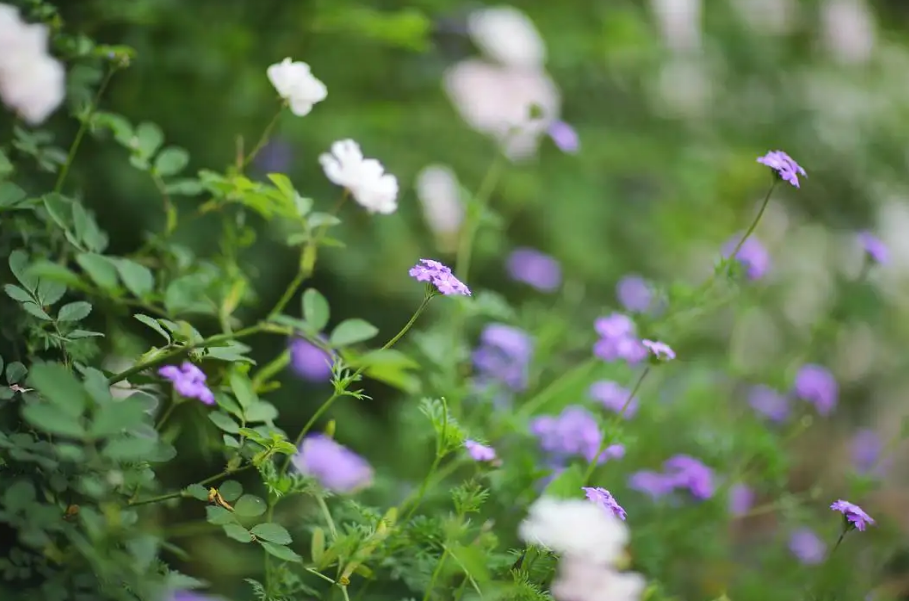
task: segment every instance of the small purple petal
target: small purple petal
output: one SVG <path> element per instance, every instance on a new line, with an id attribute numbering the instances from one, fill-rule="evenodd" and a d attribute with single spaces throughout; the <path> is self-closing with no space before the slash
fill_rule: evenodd
<path id="1" fill-rule="evenodd" d="M 783 422 L 788 418 L 790 410 L 789 401 L 785 396 L 770 387 L 763 385 L 756 385 L 751 388 L 748 395 L 748 402 L 755 411 L 765 416 L 772 421 L 777 422 Z"/>
<path id="2" fill-rule="evenodd" d="M 757 159 L 758 162 L 771 168 L 777 175 L 781 179 L 787 182 L 799 189 L 800 185 L 797 175 L 801 175 L 807 178 L 805 170 L 794 161 L 789 155 L 782 151 L 769 151 L 766 155 Z"/>
<path id="3" fill-rule="evenodd" d="M 495 450 L 491 447 L 472 440 L 467 439 L 464 444 L 470 456 L 474 461 L 481 462 L 487 462 L 495 460 L 497 456 Z"/>
<path id="4" fill-rule="evenodd" d="M 582 487 L 588 499 L 596 504 L 609 514 L 618 517 L 624 521 L 627 515 L 625 510 L 619 505 L 611 493 L 607 490 L 602 488 Z"/>
<path id="5" fill-rule="evenodd" d="M 890 255 L 889 250 L 885 244 L 877 237 L 866 230 L 858 234 L 859 241 L 866 255 L 873 261 L 879 264 L 885 264 L 889 262 Z"/>
<path id="6" fill-rule="evenodd" d="M 846 521 L 856 529 L 860 531 L 864 531 L 868 525 L 874 525 L 875 521 L 859 506 L 844 500 L 837 500 L 829 507 L 833 510 L 843 514 Z"/>
<path id="7" fill-rule="evenodd" d="M 753 490 L 748 486 L 743 483 L 737 483 L 730 488 L 729 493 L 729 511 L 733 516 L 740 517 L 748 513 L 754 503 L 755 495 Z"/>
<path id="8" fill-rule="evenodd" d="M 332 359 L 328 353 L 312 343 L 304 339 L 297 339 L 292 342 L 290 347 L 291 355 L 291 365 L 295 373 L 304 379 L 313 382 L 324 382 L 330 380 L 332 375 Z"/>
<path id="9" fill-rule="evenodd" d="M 653 301 L 653 292 L 650 286 L 645 279 L 637 275 L 627 275 L 620 280 L 616 286 L 616 294 L 619 301 L 626 310 L 637 312 L 642 312 L 646 311 L 650 308 Z"/>
<path id="10" fill-rule="evenodd" d="M 557 289 L 561 283 L 562 276 L 560 265 L 553 257 L 531 248 L 518 248 L 512 252 L 507 261 L 506 268 L 510 276 L 513 280 L 527 284 L 543 292 L 551 292 Z"/>
<path id="11" fill-rule="evenodd" d="M 549 129 L 548 133 L 551 138 L 557 147 L 564 152 L 569 153 L 576 153 L 579 149 L 579 138 L 577 132 L 566 122 L 557 120 L 553 122 Z"/>
<path id="12" fill-rule="evenodd" d="M 814 531 L 808 528 L 802 528 L 793 532 L 790 538 L 789 545 L 790 550 L 803 564 L 810 565 L 816 565 L 820 563 L 825 559 L 827 547 L 825 543 L 816 535 Z"/>
<path id="13" fill-rule="evenodd" d="M 418 264 L 409 270 L 409 275 L 417 281 L 431 283 L 442 295 L 460 295 L 471 296 L 469 288 L 454 276 L 448 267 L 437 261 L 425 259 L 421 259 Z"/>
<path id="14" fill-rule="evenodd" d="M 307 437 L 302 443 L 299 451 L 291 459 L 294 466 L 300 473 L 314 477 L 327 489 L 340 493 L 350 493 L 370 485 L 373 479 L 373 471 L 369 464 L 361 457 L 324 434 L 315 434 Z"/>
<path id="15" fill-rule="evenodd" d="M 753 236 L 749 236 L 742 245 L 735 257 L 745 268 L 747 278 L 751 280 L 757 280 L 762 278 L 768 272 L 770 265 L 770 256 L 768 251 L 760 241 Z M 739 242 L 741 235 L 737 235 L 727 241 L 723 248 L 723 256 L 728 258 Z"/>
<path id="16" fill-rule="evenodd" d="M 825 416 L 831 413 L 836 405 L 838 397 L 838 384 L 830 371 L 822 366 L 814 364 L 806 364 L 797 373 L 794 385 L 795 394 L 800 398 L 814 404 L 818 412 Z"/>

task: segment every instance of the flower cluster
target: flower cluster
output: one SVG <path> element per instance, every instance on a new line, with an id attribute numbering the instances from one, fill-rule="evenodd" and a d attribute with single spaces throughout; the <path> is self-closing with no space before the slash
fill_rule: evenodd
<path id="1" fill-rule="evenodd" d="M 299 450 L 291 459 L 293 466 L 302 474 L 313 477 L 325 488 L 334 492 L 343 493 L 354 492 L 370 485 L 373 479 L 373 471 L 370 465 L 361 457 L 352 451 L 336 442 L 330 437 L 324 434 L 315 434 L 305 438 Z"/>
<path id="2" fill-rule="evenodd" d="M 200 368 L 185 360 L 180 367 L 172 365 L 161 367 L 158 371 L 159 375 L 171 381 L 175 391 L 185 398 L 195 398 L 208 405 L 213 405 L 215 401 L 214 395 L 206 384 L 206 375 Z"/>
<path id="3" fill-rule="evenodd" d="M 597 453 L 603 441 L 603 434 L 594 416 L 581 406 L 568 406 L 557 416 L 540 416 L 533 419 L 530 424 L 530 432 L 538 438 L 541 449 L 548 454 L 551 461 L 557 465 L 571 457 L 579 456 L 590 462 L 596 459 L 599 464 L 611 459 L 624 457 L 625 447 L 620 444 L 614 444 L 607 447 L 598 458 Z"/>
<path id="4" fill-rule="evenodd" d="M 40 24 L 30 24 L 24 21 L 15 7 L 0 3 L 0 100 L 16 112 L 27 122 L 33 125 L 43 122 L 58 108 L 65 98 L 65 71 L 63 65 L 48 53 L 48 27 Z"/>
<path id="5" fill-rule="evenodd" d="M 506 262 L 506 267 L 511 279 L 524 283 L 542 292 L 552 292 L 559 287 L 562 277 L 560 264 L 553 257 L 531 248 L 518 248 L 511 253 Z"/>
<path id="6" fill-rule="evenodd" d="M 350 139 L 333 142 L 329 153 L 324 153 L 319 157 L 319 161 L 327 178 L 349 192 L 358 203 L 371 213 L 390 214 L 397 210 L 397 197 L 399 189 L 397 180 L 393 175 L 385 173 L 384 167 L 377 159 L 365 159 L 357 142 Z"/>
<path id="7" fill-rule="evenodd" d="M 438 292 L 444 295 L 461 295 L 470 296 L 471 292 L 468 287 L 455 277 L 452 273 L 450 268 L 437 261 L 428 259 L 421 259 L 418 264 L 413 267 L 409 270 L 409 275 L 418 281 L 428 283 L 435 287 Z"/>
<path id="8" fill-rule="evenodd" d="M 750 388 L 747 397 L 749 403 L 754 410 L 774 422 L 783 422 L 789 417 L 791 409 L 790 404 L 790 396 L 811 403 L 821 415 L 829 415 L 837 405 L 839 387 L 833 374 L 825 367 L 815 364 L 806 364 L 801 367 L 796 374 L 792 389 L 787 396 L 774 389 L 764 385 L 757 385 Z"/>
<path id="9" fill-rule="evenodd" d="M 480 337 L 480 343 L 473 353 L 472 358 L 475 374 L 474 384 L 478 391 L 492 391 L 498 404 L 503 404 L 509 401 L 509 393 L 523 391 L 527 388 L 528 372 L 533 350 L 533 342 L 530 336 L 522 330 L 502 324 L 491 324 L 485 327 Z"/>
<path id="10" fill-rule="evenodd" d="M 715 489 L 713 470 L 697 459 L 687 455 L 681 454 L 673 457 L 665 462 L 663 472 L 647 471 L 641 471 L 632 475 L 629 481 L 629 487 L 649 495 L 654 498 L 664 496 L 676 490 L 687 490 L 691 496 L 698 500 L 706 500 L 713 496 Z"/>
<path id="11" fill-rule="evenodd" d="M 800 166 L 786 153 L 782 151 L 777 150 L 769 152 L 763 156 L 758 158 L 757 162 L 765 165 L 771 168 L 780 179 L 789 183 L 799 189 L 800 185 L 798 178 L 799 174 L 807 178 L 805 170 Z"/>
<path id="12" fill-rule="evenodd" d="M 554 598 L 575 601 L 596 601 L 602 599 L 613 601 L 636 601 L 640 599 L 646 583 L 641 574 L 618 571 L 617 566 L 624 556 L 624 550 L 629 538 L 627 527 L 612 511 L 603 511 L 599 504 L 576 499 L 561 500 L 544 497 L 531 504 L 527 518 L 520 524 L 519 535 L 526 543 L 544 547 L 560 555 L 557 575 L 550 588 Z"/>
<path id="13" fill-rule="evenodd" d="M 322 82 L 313 76 L 309 65 L 304 62 L 294 61 L 290 58 L 285 58 L 282 62 L 271 65 L 267 70 L 267 76 L 281 98 L 286 101 L 292 113 L 298 116 L 304 116 L 310 113 L 314 105 L 327 97 L 327 88 Z"/>
<path id="14" fill-rule="evenodd" d="M 490 462 L 496 460 L 497 456 L 494 448 L 469 439 L 465 441 L 464 445 L 472 459 L 478 462 Z"/>
<path id="15" fill-rule="evenodd" d="M 648 356 L 648 350 L 636 336 L 636 327 L 632 319 L 623 314 L 613 312 L 610 316 L 598 318 L 593 325 L 600 338 L 595 344 L 593 350 L 594 354 L 601 359 L 608 362 L 623 360 L 631 364 L 637 364 Z"/>

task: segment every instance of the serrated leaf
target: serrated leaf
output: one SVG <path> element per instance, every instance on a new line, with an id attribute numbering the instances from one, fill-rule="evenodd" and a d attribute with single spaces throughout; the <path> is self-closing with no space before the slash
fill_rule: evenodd
<path id="1" fill-rule="evenodd" d="M 232 434 L 238 434 L 240 429 L 237 423 L 226 414 L 221 412 L 212 412 L 208 414 L 208 419 L 220 429 L 225 432 Z"/>
<path id="2" fill-rule="evenodd" d="M 82 414 L 86 406 L 87 397 L 81 383 L 72 373 L 59 363 L 38 363 L 33 365 L 29 374 L 29 386 L 34 388 L 58 410 L 72 417 L 78 416 Z"/>
<path id="3" fill-rule="evenodd" d="M 98 337 L 102 337 L 106 336 L 102 332 L 90 331 L 80 329 L 76 329 L 69 333 L 66 337 L 71 340 L 75 340 L 87 338 Z"/>
<path id="4" fill-rule="evenodd" d="M 144 324 L 156 331 L 166 339 L 169 344 L 171 341 L 171 336 L 161 325 L 157 320 L 149 316 L 142 314 L 135 314 L 134 318 Z"/>
<path id="5" fill-rule="evenodd" d="M 23 407 L 22 416 L 36 428 L 47 433 L 75 438 L 81 438 L 85 436 L 86 432 L 78 416 L 70 415 L 47 403 L 33 403 Z"/>
<path id="6" fill-rule="evenodd" d="M 146 267 L 133 261 L 126 259 L 118 259 L 116 262 L 116 269 L 122 282 L 129 291 L 138 298 L 143 298 L 153 291 L 154 287 L 154 277 L 151 271 Z"/>
<path id="7" fill-rule="evenodd" d="M 324 329 L 328 322 L 330 317 L 330 307 L 328 302 L 323 295 L 314 289 L 310 288 L 305 291 L 302 297 L 302 306 L 304 319 L 307 323 L 314 331 L 319 332 Z"/>
<path id="8" fill-rule="evenodd" d="M 21 303 L 28 302 L 33 302 L 33 296 L 26 290 L 14 284 L 4 284 L 4 290 L 9 297 L 16 301 Z"/>
<path id="9" fill-rule="evenodd" d="M 288 547 L 274 544 L 266 541 L 259 541 L 259 543 L 267 553 L 285 561 L 292 562 L 298 562 L 302 561 L 302 558 Z"/>
<path id="10" fill-rule="evenodd" d="M 248 543 L 253 541 L 253 537 L 248 530 L 239 524 L 232 523 L 223 525 L 222 527 L 225 533 L 228 537 L 243 543 Z"/>
<path id="11" fill-rule="evenodd" d="M 42 306 L 49 306 L 54 304 L 62 298 L 66 291 L 66 285 L 58 281 L 45 279 L 40 279 L 36 291 L 36 295 L 38 299 L 38 303 Z"/>
<path id="12" fill-rule="evenodd" d="M 251 495 L 244 495 L 238 499 L 234 507 L 236 514 L 243 517 L 256 517 L 263 514 L 266 510 L 266 504 L 261 498 Z"/>
<path id="13" fill-rule="evenodd" d="M 38 284 L 38 278 L 26 272 L 29 265 L 29 256 L 23 251 L 18 249 L 11 252 L 8 260 L 8 264 L 13 274 L 22 286 L 28 290 L 34 292 Z"/>
<path id="14" fill-rule="evenodd" d="M 167 177 L 175 175 L 184 169 L 189 164 L 189 154 L 185 149 L 177 147 L 166 147 L 157 156 L 154 161 L 154 169 L 160 176 Z"/>
<path id="15" fill-rule="evenodd" d="M 52 318 L 39 306 L 35 303 L 30 301 L 22 304 L 22 308 L 28 313 L 39 319 L 46 321 L 52 321 Z"/>
<path id="16" fill-rule="evenodd" d="M 332 332 L 330 338 L 331 345 L 335 347 L 341 347 L 365 341 L 375 337 L 378 333 L 378 328 L 369 323 L 364 320 L 357 318 L 353 318 L 341 322 Z"/>
<path id="17" fill-rule="evenodd" d="M 287 545 L 291 543 L 292 539 L 288 531 L 282 526 L 276 523 L 260 523 L 251 529 L 251 533 L 259 539 L 271 542 L 280 545 Z"/>
<path id="18" fill-rule="evenodd" d="M 89 315 L 92 310 L 92 306 L 90 303 L 83 301 L 78 301 L 64 305 L 60 309 L 57 316 L 57 320 L 63 322 L 78 321 L 83 319 Z"/>

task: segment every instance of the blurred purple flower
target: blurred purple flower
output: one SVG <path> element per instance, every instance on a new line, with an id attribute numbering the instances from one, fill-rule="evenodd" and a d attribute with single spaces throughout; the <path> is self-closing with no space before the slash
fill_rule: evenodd
<path id="1" fill-rule="evenodd" d="M 875 521 L 859 506 L 844 500 L 838 500 L 829 506 L 832 510 L 837 511 L 843 514 L 844 518 L 849 525 L 860 531 L 864 531 L 868 525 L 874 525 Z"/>
<path id="2" fill-rule="evenodd" d="M 619 505 L 611 493 L 605 489 L 597 487 L 581 487 L 585 493 L 587 498 L 599 506 L 608 513 L 617 517 L 624 521 L 627 515 L 625 510 Z"/>
<path id="3" fill-rule="evenodd" d="M 502 324 L 489 324 L 481 333 L 479 346 L 473 353 L 472 360 L 476 372 L 477 386 L 481 388 L 503 384 L 512 391 L 517 392 L 525 390 L 527 386 L 528 371 L 533 349 L 533 339 L 523 330 Z"/>
<path id="4" fill-rule="evenodd" d="M 448 267 L 437 261 L 425 259 L 420 259 L 419 263 L 409 270 L 409 275 L 417 281 L 431 283 L 442 295 L 461 295 L 470 296 L 471 293 L 468 287 L 454 276 Z"/>
<path id="5" fill-rule="evenodd" d="M 255 167 L 260 171 L 264 173 L 285 173 L 290 168 L 293 156 L 293 150 L 291 144 L 284 140 L 278 139 L 272 139 L 262 148 L 253 161 Z"/>
<path id="6" fill-rule="evenodd" d="M 746 270 L 746 276 L 751 280 L 757 280 L 762 278 L 770 268 L 770 257 L 769 253 L 761 242 L 753 236 L 749 236 L 736 254 L 736 258 Z M 728 258 L 737 245 L 740 239 L 741 235 L 737 235 L 728 241 L 723 247 L 723 256 Z"/>
<path id="7" fill-rule="evenodd" d="M 816 565 L 820 563 L 825 559 L 827 547 L 825 543 L 816 535 L 814 531 L 808 528 L 800 528 L 792 533 L 789 543 L 789 549 L 803 564 L 810 565 Z"/>
<path id="8" fill-rule="evenodd" d="M 768 152 L 767 154 L 757 159 L 758 162 L 769 167 L 775 172 L 779 178 L 789 183 L 796 188 L 800 188 L 800 184 L 797 176 L 800 174 L 807 178 L 805 170 L 800 166 L 786 153 L 782 151 L 777 150 Z"/>
<path id="9" fill-rule="evenodd" d="M 881 264 L 885 264 L 889 262 L 890 253 L 886 245 L 877 237 L 867 231 L 859 232 L 858 238 L 863 250 L 870 259 L 875 262 Z"/>
<path id="10" fill-rule="evenodd" d="M 643 312 L 649 309 L 653 301 L 653 292 L 650 286 L 646 280 L 640 276 L 632 274 L 621 278 L 616 286 L 616 294 L 619 301 L 626 310 L 634 312 Z"/>
<path id="11" fill-rule="evenodd" d="M 543 292 L 551 292 L 558 288 L 562 278 L 560 265 L 553 257 L 531 248 L 522 247 L 514 250 L 508 258 L 506 264 L 506 269 L 513 280 L 527 284 Z"/>
<path id="12" fill-rule="evenodd" d="M 333 360 L 329 354 L 317 346 L 305 339 L 296 339 L 291 342 L 290 348 L 291 356 L 291 366 L 294 372 L 303 379 L 314 382 L 322 382 L 330 380 L 332 375 L 332 366 Z"/>
<path id="13" fill-rule="evenodd" d="M 786 397 L 777 391 L 765 385 L 756 385 L 750 388 L 748 396 L 748 402 L 755 411 L 765 416 L 772 421 L 777 422 L 783 422 L 788 418 L 790 410 L 789 401 Z"/>
<path id="14" fill-rule="evenodd" d="M 830 371 L 822 366 L 814 364 L 805 364 L 797 373 L 794 385 L 795 394 L 800 398 L 814 404 L 818 412 L 822 415 L 828 415 L 834 408 L 837 402 L 838 394 L 838 384 Z"/>
<path id="15" fill-rule="evenodd" d="M 634 323 L 628 316 L 618 313 L 613 313 L 608 316 L 595 319 L 594 328 L 601 338 L 595 344 L 593 348 L 594 354 L 601 359 L 608 362 L 623 360 L 631 364 L 640 363 L 647 355 L 647 350 L 635 334 L 636 327 Z"/>
<path id="16" fill-rule="evenodd" d="M 755 497 L 755 493 L 750 487 L 743 483 L 738 483 L 729 488 L 728 505 L 729 512 L 734 516 L 740 517 L 748 513 L 753 505 Z"/>
<path id="17" fill-rule="evenodd" d="M 673 481 L 664 474 L 650 470 L 643 470 L 635 473 L 630 476 L 628 484 L 629 488 L 633 489 L 648 495 L 654 499 L 668 495 L 674 488 Z"/>
<path id="18" fill-rule="evenodd" d="M 852 441 L 852 462 L 858 472 L 864 474 L 873 473 L 877 475 L 882 475 L 887 471 L 889 461 L 882 461 L 881 458 L 884 448 L 884 444 L 880 436 L 874 431 L 870 429 L 863 429 L 856 433 Z"/>
<path id="19" fill-rule="evenodd" d="M 666 361 L 672 360 L 676 358 L 676 354 L 669 346 L 664 343 L 656 341 L 644 340 L 641 342 L 645 348 L 647 348 L 656 359 Z"/>
<path id="20" fill-rule="evenodd" d="M 629 396 L 631 391 L 610 380 L 602 380 L 592 384 L 589 390 L 590 397 L 597 401 L 607 409 L 616 413 L 621 413 L 624 406 L 624 411 L 622 415 L 625 419 L 629 419 L 634 416 L 638 408 L 638 401 L 636 397 L 629 400 Z M 625 408 L 626 401 L 628 404 Z"/>
<path id="21" fill-rule="evenodd" d="M 551 125 L 548 131 L 549 135 L 557 147 L 564 152 L 569 153 L 576 153 L 579 149 L 579 138 L 577 133 L 571 125 L 563 121 L 555 120 Z"/>
<path id="22" fill-rule="evenodd" d="M 304 439 L 299 451 L 292 458 L 293 466 L 302 474 L 314 477 L 325 488 L 338 493 L 349 493 L 370 485 L 373 478 L 373 471 L 370 465 L 361 457 L 324 434 L 313 434 Z"/>
<path id="23" fill-rule="evenodd" d="M 666 473 L 675 488 L 686 488 L 695 499 L 703 500 L 710 498 L 714 493 L 714 487 L 713 470 L 697 459 L 687 455 L 681 454 L 671 458 L 664 463 Z"/>
<path id="24" fill-rule="evenodd" d="M 184 361 L 180 367 L 172 365 L 161 367 L 158 371 L 159 375 L 171 381 L 174 389 L 178 394 L 186 398 L 195 398 L 208 405 L 216 404 L 213 392 L 206 386 L 206 376 L 204 372 L 188 361 Z"/>
<path id="25" fill-rule="evenodd" d="M 481 462 L 486 462 L 495 460 L 497 456 L 495 451 L 492 447 L 484 445 L 476 441 L 468 439 L 464 444 L 470 456 L 474 461 Z"/>
<path id="26" fill-rule="evenodd" d="M 568 406 L 557 416 L 539 416 L 530 422 L 530 432 L 538 438 L 542 450 L 551 455 L 551 459 L 558 461 L 568 457 L 579 456 L 590 462 L 594 459 L 602 442 L 602 433 L 594 416 L 581 406 Z M 599 463 L 624 456 L 624 445 L 616 444 L 607 447 L 603 453 L 597 458 Z"/>

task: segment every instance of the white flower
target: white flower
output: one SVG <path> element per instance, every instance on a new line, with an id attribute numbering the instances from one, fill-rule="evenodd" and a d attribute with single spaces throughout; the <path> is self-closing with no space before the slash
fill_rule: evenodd
<path id="1" fill-rule="evenodd" d="M 567 557 L 581 558 L 593 563 L 613 565 L 619 560 L 628 541 L 628 533 L 626 525 L 620 519 L 604 511 L 597 505 L 581 499 L 564 500 L 542 497 L 530 506 L 528 517 L 520 524 L 519 533 L 521 539 L 528 543 L 540 545 Z"/>
<path id="2" fill-rule="evenodd" d="M 699 49 L 701 45 L 701 34 L 702 28 L 701 21 L 702 7 L 701 0 L 651 0 L 652 9 L 657 19 L 664 40 L 668 48 L 675 52 L 693 51 Z"/>
<path id="3" fill-rule="evenodd" d="M 822 7 L 823 38 L 825 45 L 835 59 L 842 63 L 853 64 L 866 62 L 874 50 L 876 34 L 873 16 L 867 4 L 861 0 L 831 0 Z"/>
<path id="4" fill-rule="evenodd" d="M 63 65 L 47 53 L 48 31 L 45 26 L 22 21 L 17 10 L 7 5 L 0 5 L 0 99 L 30 124 L 42 123 L 65 99 L 65 71 Z"/>
<path id="5" fill-rule="evenodd" d="M 382 165 L 377 159 L 365 159 L 358 144 L 351 139 L 333 142 L 330 153 L 324 153 L 318 158 L 326 176 L 332 182 L 347 189 L 358 203 L 372 213 L 390 214 L 397 210 L 398 181 L 393 175 L 385 173 Z"/>
<path id="6" fill-rule="evenodd" d="M 452 169 L 446 166 L 434 164 L 427 166 L 417 175 L 415 185 L 417 196 L 422 205 L 424 217 L 430 229 L 437 235 L 444 235 L 458 233 L 464 217 L 464 206 L 461 200 L 460 185 Z"/>
<path id="7" fill-rule="evenodd" d="M 631 572 L 619 572 L 583 559 L 565 558 L 560 561 L 557 575 L 551 586 L 551 592 L 554 598 L 560 601 L 639 601 L 646 585 L 644 578 L 639 574 Z"/>
<path id="8" fill-rule="evenodd" d="M 309 65 L 303 62 L 295 62 L 290 58 L 285 58 L 282 62 L 271 65 L 267 70 L 267 76 L 281 97 L 287 101 L 292 113 L 298 116 L 305 116 L 311 112 L 313 105 L 327 98 L 327 88 L 323 83 L 312 75 Z"/>
<path id="9" fill-rule="evenodd" d="M 546 51 L 544 43 L 533 23 L 526 14 L 511 6 L 499 6 L 481 9 L 473 12 L 468 19 L 468 30 L 475 44 L 490 58 L 504 65 L 523 68 L 540 67 L 546 58 Z"/>

